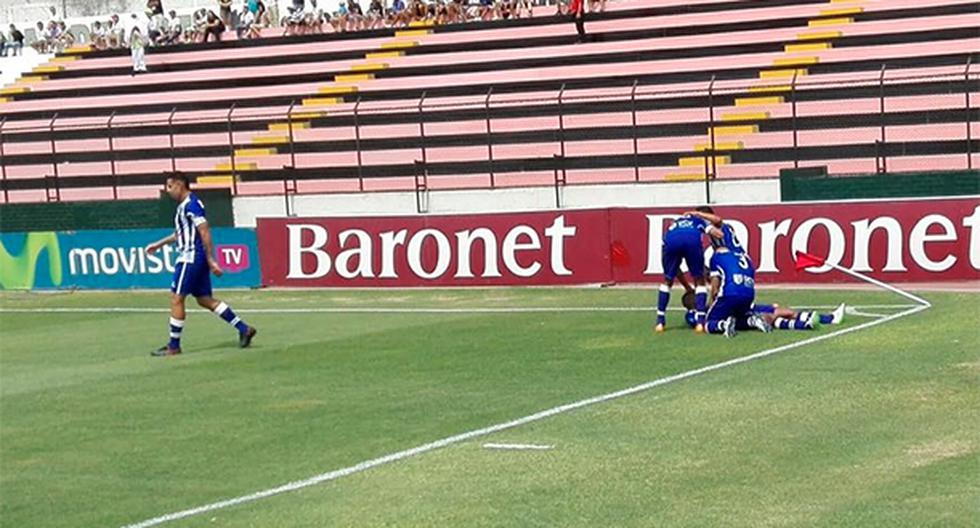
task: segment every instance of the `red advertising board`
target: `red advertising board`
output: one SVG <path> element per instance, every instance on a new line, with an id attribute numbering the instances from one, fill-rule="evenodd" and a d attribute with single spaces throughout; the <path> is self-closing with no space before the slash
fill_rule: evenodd
<path id="1" fill-rule="evenodd" d="M 305 287 L 540 285 L 656 282 L 661 274 L 660 252 L 662 236 L 673 215 L 683 212 L 683 208 L 647 208 L 415 217 L 261 219 L 257 223 L 263 285 Z M 966 199 L 782 204 L 751 206 L 719 206 L 715 210 L 732 225 L 757 267 L 757 278 L 764 282 L 834 282 L 848 280 L 840 274 L 819 268 L 797 273 L 792 258 L 797 250 L 827 257 L 829 261 L 890 281 L 943 281 L 980 279 L 980 199 Z"/>

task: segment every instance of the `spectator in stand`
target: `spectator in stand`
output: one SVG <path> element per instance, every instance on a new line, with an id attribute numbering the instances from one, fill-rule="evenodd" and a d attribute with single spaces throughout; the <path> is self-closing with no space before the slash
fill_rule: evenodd
<path id="1" fill-rule="evenodd" d="M 162 3 L 162 0 L 147 0 L 146 6 L 145 13 L 148 19 L 152 19 L 155 15 L 164 16 L 164 11 Z"/>
<path id="2" fill-rule="evenodd" d="M 107 43 L 110 48 L 122 48 L 125 40 L 125 29 L 122 25 L 117 14 L 113 14 L 110 18 L 109 23 L 106 29 L 107 37 Z"/>
<path id="3" fill-rule="evenodd" d="M 107 49 L 106 29 L 102 22 L 97 20 L 93 22 L 90 34 L 90 40 L 92 45 L 97 49 Z"/>
<path id="4" fill-rule="evenodd" d="M 366 29 L 378 29 L 383 27 L 385 21 L 383 4 L 381 0 L 371 0 L 365 21 Z"/>
<path id="5" fill-rule="evenodd" d="M 318 5 L 317 0 L 310 0 L 310 4 L 304 11 L 303 24 L 307 33 L 323 33 L 323 25 L 325 18 L 325 13 Z"/>
<path id="6" fill-rule="evenodd" d="M 183 33 L 183 29 L 181 21 L 174 10 L 170 10 L 167 25 L 167 31 L 163 41 L 163 45 L 170 45 L 179 43 Z"/>
<path id="7" fill-rule="evenodd" d="M 348 27 L 354 31 L 358 31 L 364 28 L 364 17 L 363 12 L 359 3 L 357 0 L 347 0 L 348 22 Z"/>
<path id="8" fill-rule="evenodd" d="M 347 4 L 343 1 L 338 3 L 338 8 L 332 19 L 335 32 L 346 32 L 348 28 L 349 18 L 349 13 L 347 8 Z"/>
<path id="9" fill-rule="evenodd" d="M 145 47 L 146 43 L 144 35 L 140 29 L 139 25 L 134 25 L 130 33 L 129 44 L 133 66 L 133 70 L 131 75 L 135 76 L 138 73 L 144 73 L 148 71 L 145 63 Z"/>
<path id="10" fill-rule="evenodd" d="M 58 23 L 58 49 L 63 50 L 73 46 L 76 42 L 76 38 L 72 32 L 67 28 L 65 23 L 63 21 Z"/>
<path id="11" fill-rule="evenodd" d="M 226 30 L 226 26 L 223 22 L 212 10 L 207 11 L 205 24 L 203 32 L 203 38 L 202 42 L 208 42 L 209 36 L 213 36 L 214 41 L 220 41 L 222 33 Z"/>
<path id="12" fill-rule="evenodd" d="M 254 3 L 256 8 L 255 15 L 255 20 L 252 25 L 252 31 L 254 36 L 249 38 L 260 38 L 262 35 L 262 30 L 266 29 L 272 26 L 271 15 L 265 4 L 262 0 L 258 0 Z"/>
<path id="13" fill-rule="evenodd" d="M 404 0 L 393 0 L 388 12 L 387 22 L 390 27 L 403 26 L 407 24 L 407 9 Z"/>
<path id="14" fill-rule="evenodd" d="M 232 27 L 232 0 L 218 0 L 220 18 L 223 28 Z M 207 35 L 205 35 L 205 41 L 207 41 Z M 220 41 L 220 36 L 216 39 Z"/>
<path id="15" fill-rule="evenodd" d="M 60 25 L 53 20 L 49 22 L 44 34 L 44 38 L 46 42 L 46 48 L 48 53 L 57 52 L 60 39 Z"/>
<path id="16" fill-rule="evenodd" d="M 413 0 L 409 8 L 409 14 L 407 22 L 409 24 L 414 21 L 418 21 L 421 22 L 426 20 L 428 16 L 428 8 L 422 0 Z"/>
<path id="17" fill-rule="evenodd" d="M 43 22 L 38 21 L 35 28 L 35 41 L 31 45 L 32 48 L 39 53 L 46 53 L 47 45 L 44 35 L 45 33 L 45 28 Z"/>
<path id="18" fill-rule="evenodd" d="M 150 17 L 147 27 L 147 39 L 150 44 L 156 46 L 164 45 L 169 31 L 168 22 L 165 16 L 161 13 Z"/>
<path id="19" fill-rule="evenodd" d="M 531 0 L 515 0 L 514 18 L 523 18 L 526 13 L 526 18 L 533 18 L 533 5 Z"/>
<path id="20" fill-rule="evenodd" d="M 596 6 L 598 5 L 598 12 L 604 12 L 606 4 L 606 0 L 589 0 L 589 12 L 597 12 Z"/>
<path id="21" fill-rule="evenodd" d="M 479 0 L 478 13 L 478 18 L 485 21 L 490 20 L 494 17 L 495 11 L 494 4 L 493 0 Z"/>
<path id="22" fill-rule="evenodd" d="M 576 30 L 578 34 L 577 43 L 583 43 L 587 41 L 587 35 L 585 29 L 585 11 L 584 0 L 571 0 L 568 10 L 570 15 L 576 26 Z"/>
<path id="23" fill-rule="evenodd" d="M 3 56 L 16 56 L 22 54 L 24 40 L 24 36 L 22 32 L 18 30 L 14 24 L 10 24 L 9 31 L 3 50 Z"/>
<path id="24" fill-rule="evenodd" d="M 236 28 L 236 34 L 239 39 L 251 38 L 251 26 L 255 20 L 254 14 L 250 9 L 249 4 L 249 0 L 244 0 L 238 15 L 238 25 Z"/>
<path id="25" fill-rule="evenodd" d="M 304 0 L 293 0 L 292 5 L 287 8 L 288 14 L 282 19 L 281 24 L 284 28 L 283 35 L 296 34 L 300 34 L 304 32 L 305 28 L 305 4 Z"/>
<path id="26" fill-rule="evenodd" d="M 49 28 L 52 23 L 56 26 L 60 26 L 61 23 L 63 23 L 63 19 L 57 15 L 57 9 L 52 5 L 49 9 L 50 14 L 49 23 Z"/>

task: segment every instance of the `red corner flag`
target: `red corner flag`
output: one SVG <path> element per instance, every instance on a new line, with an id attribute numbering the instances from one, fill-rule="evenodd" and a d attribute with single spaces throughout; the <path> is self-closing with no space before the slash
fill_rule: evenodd
<path id="1" fill-rule="evenodd" d="M 826 259 L 802 252 L 796 252 L 796 270 L 801 271 L 807 268 L 819 266 L 823 265 Z"/>

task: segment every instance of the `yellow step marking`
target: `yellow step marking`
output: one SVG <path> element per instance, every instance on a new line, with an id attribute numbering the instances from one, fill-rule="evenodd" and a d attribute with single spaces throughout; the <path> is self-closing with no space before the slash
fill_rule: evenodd
<path id="1" fill-rule="evenodd" d="M 825 9 L 820 11 L 820 16 L 840 16 L 853 15 L 863 13 L 864 8 L 859 6 L 852 6 L 850 7 L 845 7 L 830 9 Z"/>
<path id="2" fill-rule="evenodd" d="M 790 91 L 792 86 L 788 85 L 767 85 L 765 86 L 757 86 L 749 87 L 748 90 L 751 93 L 768 93 Z"/>
<path id="3" fill-rule="evenodd" d="M 9 101 L 11 100 L 5 97 L 0 97 L 0 103 L 10 102 Z"/>
<path id="4" fill-rule="evenodd" d="M 64 62 L 71 62 L 82 59 L 82 57 L 75 55 L 66 55 L 68 56 L 53 57 L 49 62 L 61 63 Z"/>
<path id="5" fill-rule="evenodd" d="M 414 20 L 409 23 L 409 27 L 417 28 L 420 27 L 432 27 L 432 22 L 428 20 Z"/>
<path id="6" fill-rule="evenodd" d="M 819 58 L 815 56 L 803 56 L 801 57 L 796 57 L 778 58 L 774 60 L 773 65 L 776 66 L 790 66 L 813 65 L 819 63 Z"/>
<path id="7" fill-rule="evenodd" d="M 62 71 L 64 69 L 63 66 L 55 65 L 44 65 L 35 67 L 32 71 L 35 73 L 50 73 Z"/>
<path id="8" fill-rule="evenodd" d="M 382 59 L 395 58 L 399 57 L 404 56 L 404 51 L 389 51 L 385 52 L 377 52 L 367 53 L 365 56 L 366 59 Z"/>
<path id="9" fill-rule="evenodd" d="M 34 83 L 43 81 L 48 78 L 45 76 L 23 76 L 16 81 L 19 83 Z"/>
<path id="10" fill-rule="evenodd" d="M 758 125 L 735 125 L 733 126 L 724 126 L 714 127 L 714 132 L 715 136 L 752 134 L 757 133 L 759 129 Z"/>
<path id="11" fill-rule="evenodd" d="M 808 27 L 818 27 L 839 25 L 843 25 L 853 23 L 853 18 L 849 17 L 839 17 L 841 18 L 818 19 L 808 21 Z"/>
<path id="12" fill-rule="evenodd" d="M 326 95 L 351 94 L 357 92 L 358 88 L 355 86 L 323 86 L 318 89 L 318 93 Z M 338 100 L 337 102 L 342 102 L 342 100 Z"/>
<path id="13" fill-rule="evenodd" d="M 366 73 L 360 74 L 344 74 L 335 76 L 334 81 L 339 83 L 342 82 L 357 82 L 370 80 L 374 79 L 374 74 Z"/>
<path id="14" fill-rule="evenodd" d="M 278 132 L 288 132 L 290 128 L 288 122 L 281 123 L 272 123 L 268 125 L 268 130 Z M 292 129 L 295 130 L 307 129 L 310 128 L 310 123 L 305 121 L 295 122 L 295 120 L 292 124 Z"/>
<path id="15" fill-rule="evenodd" d="M 784 51 L 787 53 L 810 52 L 831 49 L 832 44 L 828 42 L 822 42 L 818 43 L 794 44 L 788 44 L 784 46 Z"/>
<path id="16" fill-rule="evenodd" d="M 396 38 L 403 37 L 409 37 L 422 36 L 427 35 L 432 33 L 432 29 L 414 29 L 412 30 L 404 30 L 396 31 L 394 35 Z"/>
<path id="17" fill-rule="evenodd" d="M 340 104 L 343 100 L 339 98 L 317 97 L 311 98 L 306 98 L 302 100 L 302 106 L 325 106 Z M 296 116 L 300 114 L 294 114 L 292 119 L 301 119 Z"/>
<path id="18" fill-rule="evenodd" d="M 386 42 L 381 44 L 381 49 L 398 49 L 409 48 L 414 47 L 420 44 L 416 41 L 393 41 L 391 42 Z"/>
<path id="19" fill-rule="evenodd" d="M 294 121 L 294 123 L 299 120 L 315 119 L 326 116 L 328 114 L 325 112 L 295 112 L 290 115 L 290 119 Z"/>
<path id="20" fill-rule="evenodd" d="M 700 166 L 703 167 L 707 158 L 709 164 L 713 160 L 709 157 L 695 156 L 697 157 L 683 157 L 679 159 L 678 164 L 681 167 L 696 167 Z M 715 165 L 720 165 L 729 164 L 731 160 L 730 156 L 714 156 Z"/>
<path id="21" fill-rule="evenodd" d="M 778 70 L 764 70 L 760 72 L 759 77 L 760 79 L 783 78 L 807 75 L 807 69 L 780 69 Z"/>
<path id="22" fill-rule="evenodd" d="M 718 151 L 739 150 L 744 148 L 743 142 L 739 141 L 737 142 L 716 142 L 714 150 Z M 704 151 L 711 150 L 711 143 L 703 143 L 695 145 L 695 151 L 701 152 Z"/>
<path id="23" fill-rule="evenodd" d="M 233 170 L 238 171 L 251 171 L 259 169 L 257 163 L 244 163 L 236 162 L 234 168 L 233 168 L 231 163 L 220 163 L 215 166 L 215 170 L 224 171 L 229 171 Z"/>
<path id="24" fill-rule="evenodd" d="M 373 71 L 386 69 L 389 67 L 389 63 L 366 63 L 362 64 L 355 64 L 351 66 L 351 71 Z"/>
<path id="25" fill-rule="evenodd" d="M 721 116 L 721 121 L 738 121 L 761 120 L 767 119 L 771 116 L 769 112 L 743 112 L 737 113 L 725 114 Z"/>
<path id="26" fill-rule="evenodd" d="M 266 136 L 256 136 L 252 138 L 252 143 L 261 145 L 266 144 L 281 144 L 290 142 L 288 136 L 274 135 L 270 135 Z"/>
<path id="27" fill-rule="evenodd" d="M 704 171 L 700 173 L 669 173 L 665 175 L 665 181 L 675 182 L 694 181 L 704 181 L 706 178 Z"/>
<path id="28" fill-rule="evenodd" d="M 220 186 L 231 186 L 233 182 L 233 178 L 232 175 L 215 175 L 213 176 L 198 176 L 196 182 L 197 185 Z"/>
<path id="29" fill-rule="evenodd" d="M 802 33 L 797 35 L 798 40 L 824 40 L 838 38 L 844 34 L 840 31 L 815 31 Z"/>
<path id="30" fill-rule="evenodd" d="M 14 86 L 0 89 L 0 95 L 12 95 L 26 93 L 30 91 L 30 88 L 25 86 Z"/>
<path id="31" fill-rule="evenodd" d="M 93 47 L 90 45 L 74 45 L 64 50 L 64 53 L 69 54 L 74 54 L 83 53 L 87 52 L 92 51 Z"/>
<path id="32" fill-rule="evenodd" d="M 256 157 L 274 155 L 279 152 L 274 148 L 247 148 L 245 149 L 239 149 L 235 150 L 235 157 Z"/>
<path id="33" fill-rule="evenodd" d="M 735 107 L 757 105 L 777 104 L 781 104 L 784 102 L 784 98 L 780 96 L 769 96 L 765 97 L 760 97 L 738 98 L 735 99 Z"/>

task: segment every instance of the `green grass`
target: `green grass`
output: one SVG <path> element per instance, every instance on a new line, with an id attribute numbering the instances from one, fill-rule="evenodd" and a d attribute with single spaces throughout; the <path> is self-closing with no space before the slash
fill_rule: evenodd
<path id="1" fill-rule="evenodd" d="M 0 313 L 0 526 L 117 526 L 267 488 L 548 408 L 832 331 L 739 334 L 733 341 L 679 329 L 679 313 L 672 313 L 673 329 L 663 336 L 651 335 L 649 312 L 593 312 L 559 313 L 243 313 L 261 331 L 252 350 L 237 350 L 233 331 L 208 313 L 190 314 L 181 358 L 149 358 L 167 334 L 165 313 Z M 174 522 L 172 526 L 970 526 L 980 515 L 980 358 L 974 294 L 928 294 L 935 307 L 921 314 L 461 444 L 299 491 Z M 385 307 L 648 306 L 652 290 L 451 290 L 445 291 L 230 292 L 223 296 L 234 308 Z M 161 293 L 95 293 L 42 295 L 2 293 L 3 308 L 166 306 Z M 892 295 L 866 292 L 772 292 L 761 297 L 802 305 L 906 303 Z M 554 444 L 545 452 L 500 452 L 481 448 L 488 441 Z M 849 326 L 869 320 L 851 317 Z"/>

